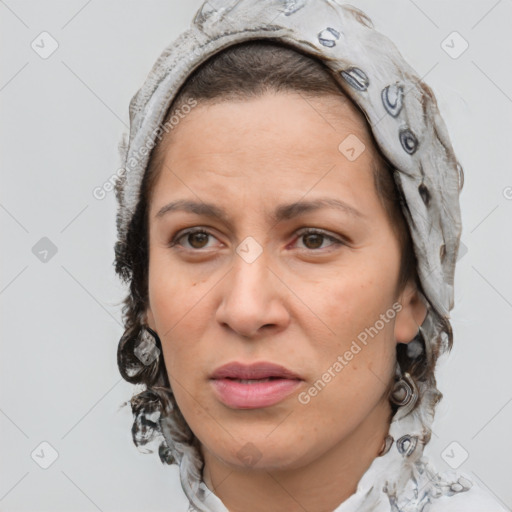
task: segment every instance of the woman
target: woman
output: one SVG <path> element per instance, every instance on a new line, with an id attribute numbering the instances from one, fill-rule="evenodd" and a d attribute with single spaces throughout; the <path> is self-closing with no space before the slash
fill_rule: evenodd
<path id="1" fill-rule="evenodd" d="M 375 31 L 365 13 L 332 0 L 258 1 L 205 2 L 190 28 L 165 50 L 130 105 L 130 137 L 120 145 L 125 172 L 115 186 L 119 207 L 117 219 L 116 270 L 130 286 L 124 309 L 126 331 L 119 343 L 118 364 L 127 381 L 147 387 L 132 399 L 134 443 L 141 446 L 156 439 L 162 462 L 179 464 L 182 486 L 193 511 L 401 511 L 504 510 L 464 475 L 439 475 L 422 453 L 440 396 L 434 374 L 437 357 L 453 346 L 449 312 L 453 306 L 453 279 L 461 228 L 458 198 L 463 176 L 432 93 L 387 38 Z"/>

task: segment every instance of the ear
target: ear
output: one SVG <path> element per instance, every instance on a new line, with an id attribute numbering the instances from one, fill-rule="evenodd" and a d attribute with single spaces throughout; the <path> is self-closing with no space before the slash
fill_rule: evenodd
<path id="1" fill-rule="evenodd" d="M 417 335 L 419 327 L 423 322 L 427 314 L 427 307 L 421 294 L 412 279 L 405 287 L 398 299 L 403 308 L 397 313 L 395 321 L 395 336 L 397 343 L 408 343 Z"/>

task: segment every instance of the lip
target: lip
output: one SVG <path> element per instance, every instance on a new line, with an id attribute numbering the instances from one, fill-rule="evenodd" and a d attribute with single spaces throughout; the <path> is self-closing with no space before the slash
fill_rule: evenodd
<path id="1" fill-rule="evenodd" d="M 240 379 L 262 379 L 270 377 L 276 377 L 297 380 L 297 379 L 302 380 L 301 377 L 285 367 L 274 363 L 264 361 L 249 364 L 245 364 L 238 362 L 231 362 L 219 367 L 210 375 L 210 379 L 221 379 L 225 378 Z"/>
<path id="2" fill-rule="evenodd" d="M 304 382 L 298 375 L 283 366 L 267 362 L 262 362 L 245 365 L 241 363 L 235 362 L 221 366 L 213 372 L 210 379 L 214 392 L 219 400 L 229 407 L 239 409 L 251 409 L 268 407 L 278 403 L 297 389 Z M 250 380 L 258 380 L 272 378 L 271 380 L 262 380 L 262 382 L 248 383 L 240 382 L 239 379 Z"/>

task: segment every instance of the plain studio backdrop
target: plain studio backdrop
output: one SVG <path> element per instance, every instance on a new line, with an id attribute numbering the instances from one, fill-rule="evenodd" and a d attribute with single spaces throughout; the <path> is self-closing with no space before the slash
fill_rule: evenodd
<path id="1" fill-rule="evenodd" d="M 1 314 L 0 403 L 0 511 L 141 511 L 186 510 L 186 503 L 175 497 L 179 484 L 177 466 L 162 466 L 157 454 L 140 454 L 131 441 L 132 416 L 129 407 L 119 408 L 134 392 L 134 387 L 121 379 L 116 364 L 117 343 L 122 333 L 120 302 L 126 292 L 113 270 L 116 202 L 111 190 L 98 200 L 92 191 L 105 185 L 120 166 L 116 144 L 128 126 L 128 104 L 162 50 L 188 26 L 201 3 L 197 0 L 59 0 L 0 0 L 1 73 L 0 78 L 1 159 L 0 217 L 2 236 L 0 288 Z M 439 365 L 438 386 L 445 396 L 438 407 L 431 442 L 425 450 L 440 470 L 455 468 L 478 481 L 509 509 L 512 505 L 511 469 L 512 379 L 511 370 L 512 262 L 512 176 L 509 154 L 512 139 L 511 2 L 507 0 L 351 0 L 371 17 L 377 29 L 391 38 L 407 60 L 434 90 L 455 150 L 466 174 L 461 200 L 463 231 L 455 284 L 454 349 Z"/>

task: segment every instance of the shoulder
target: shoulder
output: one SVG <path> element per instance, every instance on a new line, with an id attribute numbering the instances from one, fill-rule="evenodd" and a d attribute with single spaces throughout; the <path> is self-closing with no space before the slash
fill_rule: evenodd
<path id="1" fill-rule="evenodd" d="M 473 479 L 473 484 L 471 488 L 466 491 L 460 492 L 450 496 L 442 496 L 432 502 L 430 506 L 427 510 L 429 512 L 510 512 L 510 510 L 503 505 L 489 492 L 478 485 Z"/>

